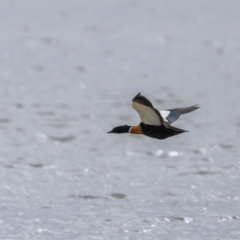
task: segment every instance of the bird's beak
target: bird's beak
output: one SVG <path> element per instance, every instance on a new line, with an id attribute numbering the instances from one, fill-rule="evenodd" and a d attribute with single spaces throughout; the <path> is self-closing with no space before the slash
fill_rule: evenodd
<path id="1" fill-rule="evenodd" d="M 107 132 L 108 133 L 112 133 L 112 129 L 111 131 Z"/>

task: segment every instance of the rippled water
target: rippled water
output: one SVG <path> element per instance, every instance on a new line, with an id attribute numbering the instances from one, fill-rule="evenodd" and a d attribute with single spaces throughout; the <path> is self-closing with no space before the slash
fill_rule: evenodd
<path id="1" fill-rule="evenodd" d="M 238 109 L 240 81 L 239 1 L 203 1 L 199 2 L 185 1 L 181 2 L 161 1 L 55 1 L 37 0 L 1 1 L 0 48 L 0 172 L 0 239 L 68 239 L 115 240 L 152 239 L 201 240 L 240 239 L 240 176 L 240 113 Z M 201 109 L 181 117 L 173 126 L 191 131 L 163 141 L 140 136 L 106 134 L 115 126 L 137 124 L 140 118 L 131 107 L 131 99 L 140 91 L 151 100 L 155 107 L 162 110 L 177 107 L 186 107 L 197 103 L 201 105 Z"/>

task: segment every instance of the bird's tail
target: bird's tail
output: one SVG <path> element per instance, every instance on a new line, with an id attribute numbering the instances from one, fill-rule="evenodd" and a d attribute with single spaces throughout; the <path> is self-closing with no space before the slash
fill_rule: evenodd
<path id="1" fill-rule="evenodd" d="M 185 130 L 171 126 L 170 127 L 169 125 L 168 130 L 171 134 L 172 136 L 180 134 L 185 132 L 189 132 L 186 130 Z"/>

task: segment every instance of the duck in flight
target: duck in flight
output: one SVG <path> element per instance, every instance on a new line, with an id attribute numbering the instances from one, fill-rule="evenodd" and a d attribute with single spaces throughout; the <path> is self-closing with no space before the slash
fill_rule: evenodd
<path id="1" fill-rule="evenodd" d="M 171 124 L 179 118 L 181 114 L 185 114 L 193 111 L 199 108 L 201 106 L 197 105 L 183 108 L 178 108 L 170 109 L 162 111 L 159 111 L 153 107 L 152 103 L 145 97 L 139 93 L 132 99 L 132 106 L 138 113 L 140 117 L 141 121 L 139 125 L 135 126 L 130 126 L 126 125 L 120 126 L 114 128 L 107 133 L 116 133 L 120 134 L 121 133 L 142 134 L 152 138 L 161 139 L 161 140 L 173 136 L 174 136 L 188 131 L 181 129 L 171 126 Z"/>

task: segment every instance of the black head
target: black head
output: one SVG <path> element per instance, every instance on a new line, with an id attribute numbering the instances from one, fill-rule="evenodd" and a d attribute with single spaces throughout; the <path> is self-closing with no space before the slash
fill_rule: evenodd
<path id="1" fill-rule="evenodd" d="M 107 133 L 119 133 L 117 134 L 124 133 L 128 133 L 130 128 L 131 128 L 131 126 L 125 125 L 121 126 L 119 126 L 114 128 L 110 131 Z"/>

